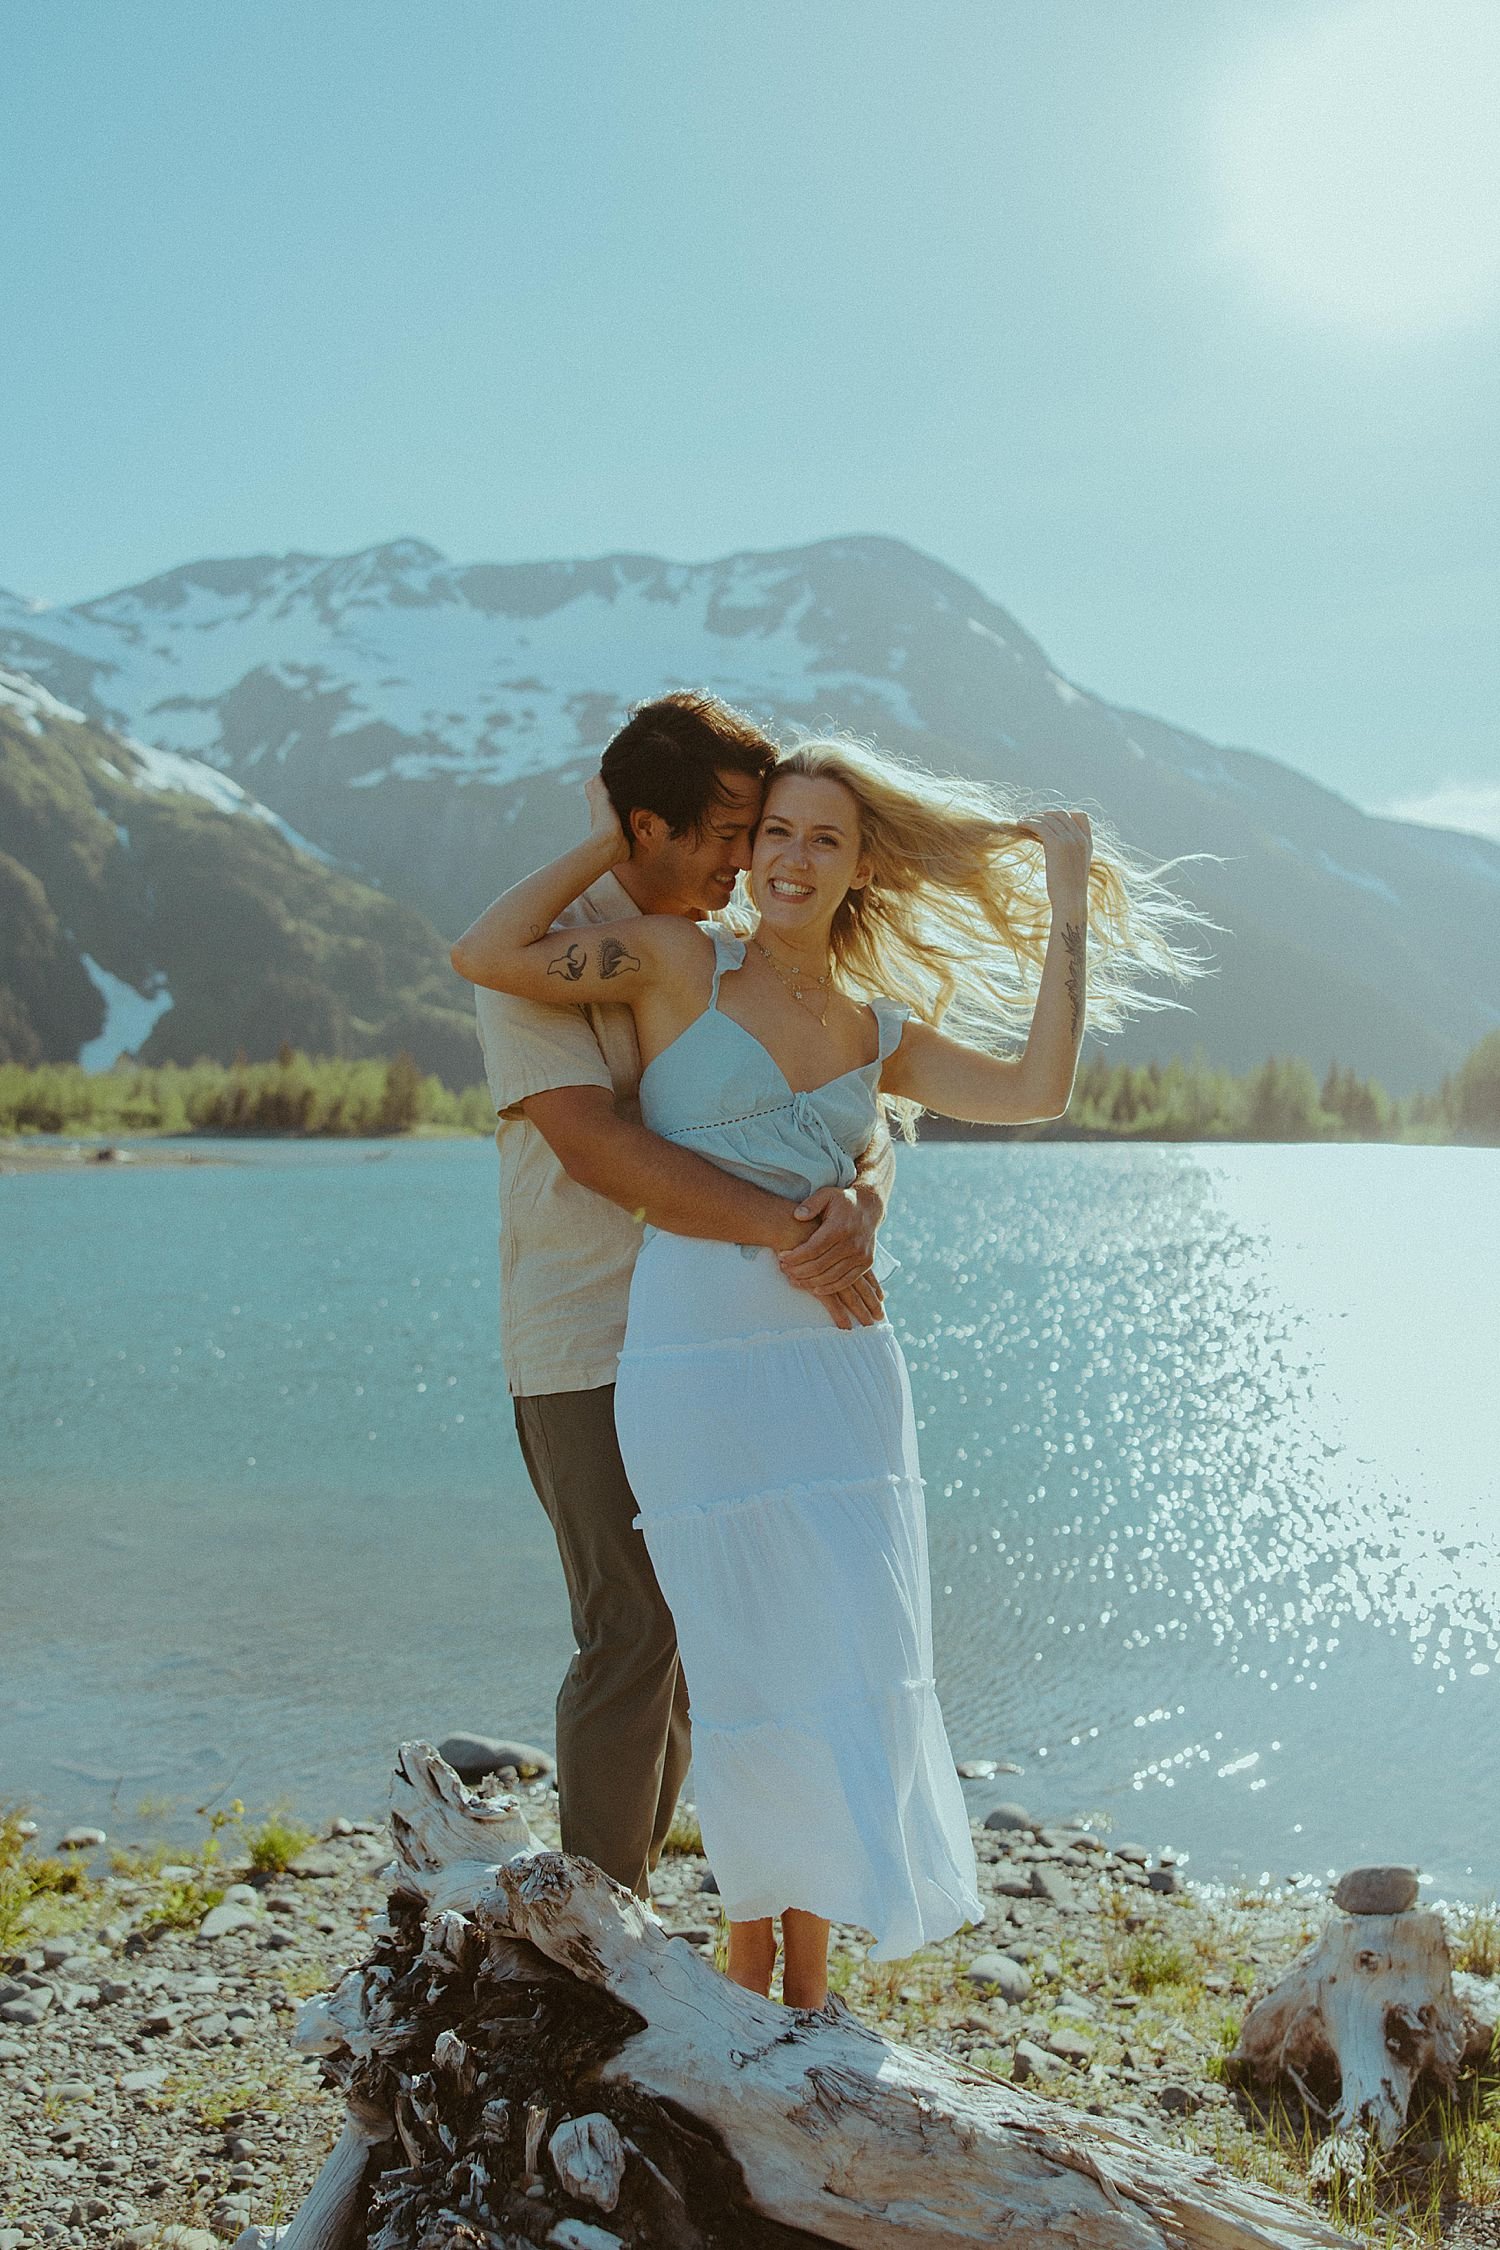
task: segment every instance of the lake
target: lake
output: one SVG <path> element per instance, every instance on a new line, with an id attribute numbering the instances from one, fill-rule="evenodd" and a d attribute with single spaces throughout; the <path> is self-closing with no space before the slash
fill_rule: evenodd
<path id="1" fill-rule="evenodd" d="M 1039 1813 L 1108 1815 L 1118 1836 L 1177 1848 L 1203 1878 L 1274 1881 L 1371 1859 L 1415 1859 L 1440 1895 L 1481 1896 L 1500 1882 L 1500 1156 L 1451 1148 L 936 1144 L 904 1152 L 887 1237 L 902 1265 L 888 1292 L 923 1422 L 940 1686 L 956 1754 L 1013 1760 L 1023 1771 L 971 1790 L 976 1806 L 1015 1796 Z M 521 1465 L 496 1355 L 495 1157 L 489 1142 L 191 1144 L 224 1163 L 144 1170 L 102 1167 L 0 1178 L 0 1371 L 7 1437 L 0 1473 L 0 1797 L 27 1799 L 47 1824 L 89 1819 L 120 1835 L 193 1832 L 195 1807 L 238 1795 L 254 1811 L 283 1800 L 312 1818 L 379 1808 L 396 1743 L 467 1727 L 551 1741 L 551 1701 L 571 1646 L 556 1552 Z"/>

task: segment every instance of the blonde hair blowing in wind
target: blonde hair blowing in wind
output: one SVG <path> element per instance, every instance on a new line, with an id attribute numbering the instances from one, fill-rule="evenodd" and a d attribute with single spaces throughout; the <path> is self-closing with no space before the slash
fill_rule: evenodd
<path id="1" fill-rule="evenodd" d="M 858 803 L 862 850 L 872 863 L 868 887 L 850 891 L 832 920 L 831 949 L 838 983 L 862 997 L 885 996 L 905 1002 L 919 1018 L 988 1051 L 1003 1051 L 1029 1024 L 1051 924 L 1043 844 L 1019 828 L 1027 810 L 1022 797 L 964 777 L 935 775 L 853 738 L 809 738 L 782 754 L 769 780 L 798 775 L 841 782 Z M 1186 982 L 1211 967 L 1208 957 L 1184 950 L 1180 935 L 1219 927 L 1168 890 L 1160 879 L 1182 860 L 1150 868 L 1135 861 L 1107 828 L 1093 821 L 1094 851 L 1088 886 L 1088 1019 L 1094 1032 L 1117 1031 L 1132 1013 L 1182 1005 L 1146 985 L 1146 979 Z"/>

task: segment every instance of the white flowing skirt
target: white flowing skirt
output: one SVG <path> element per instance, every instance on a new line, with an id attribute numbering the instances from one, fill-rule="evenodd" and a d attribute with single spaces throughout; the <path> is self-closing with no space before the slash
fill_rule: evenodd
<path id="1" fill-rule="evenodd" d="M 872 1932 L 875 1960 L 900 1958 L 982 1916 L 969 1823 L 934 1688 L 926 1528 L 907 1366 L 890 1325 L 840 1332 L 817 1299 L 785 1282 L 773 1254 L 657 1233 L 648 1236 L 636 1265 L 616 1395 L 617 1432 L 651 1558 L 674 1619 L 691 1706 L 695 1795 L 706 1849 L 729 1918 L 753 1920 L 795 1907 Z"/>

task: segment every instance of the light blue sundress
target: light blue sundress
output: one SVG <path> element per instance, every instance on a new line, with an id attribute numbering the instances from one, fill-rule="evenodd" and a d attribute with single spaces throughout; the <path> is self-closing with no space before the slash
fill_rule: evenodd
<path id="1" fill-rule="evenodd" d="M 785 1281 L 774 1253 L 648 1231 L 634 1275 L 615 1403 L 620 1443 L 652 1561 L 674 1617 L 692 1712 L 694 1789 L 707 1855 L 729 1917 L 748 1921 L 797 1907 L 872 1933 L 875 1959 L 900 1958 L 982 1916 L 969 1823 L 935 1691 L 925 1516 L 907 1368 L 890 1323 L 841 1332 L 818 1300 Z M 877 1057 L 809 1092 L 794 1092 L 767 1049 L 719 1006 L 720 979 L 744 965 L 744 942 L 718 934 L 709 1007 L 643 1072 L 641 1114 L 651 1130 L 794 1202 L 824 1185 L 849 1186 L 876 1125 L 880 1067 L 904 1035 L 905 1009 L 877 1000 Z"/>

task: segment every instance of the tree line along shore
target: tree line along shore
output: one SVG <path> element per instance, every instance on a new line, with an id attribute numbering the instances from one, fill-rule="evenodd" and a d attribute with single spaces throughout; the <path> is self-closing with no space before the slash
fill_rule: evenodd
<path id="1" fill-rule="evenodd" d="M 389 1060 L 312 1057 L 286 1045 L 273 1060 L 144 1066 L 125 1059 L 101 1074 L 68 1064 L 0 1065 L 0 1135 L 194 1135 L 358 1138 L 414 1134 L 489 1134 L 495 1121 L 485 1086 L 454 1090 L 401 1054 Z M 1321 1081 L 1305 1059 L 1277 1056 L 1240 1075 L 1196 1059 L 1134 1065 L 1093 1056 L 1081 1065 L 1068 1113 L 1061 1119 L 1017 1128 L 969 1128 L 927 1118 L 923 1136 L 1061 1140 L 1228 1141 L 1377 1141 L 1500 1146 L 1500 1034 L 1488 1033 L 1436 1091 L 1393 1097 L 1378 1083 L 1334 1062 Z"/>

